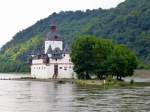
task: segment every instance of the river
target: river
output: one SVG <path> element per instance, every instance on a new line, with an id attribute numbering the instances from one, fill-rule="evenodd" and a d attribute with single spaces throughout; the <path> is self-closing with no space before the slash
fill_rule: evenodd
<path id="1" fill-rule="evenodd" d="M 16 81 L 4 80 L 0 80 L 0 112 L 146 112 L 150 111 L 150 87 L 146 87 L 130 89 L 106 89 L 90 88 L 86 88 L 78 87 L 74 84 L 67 83 L 63 84 L 59 84 L 55 82 L 50 82 L 28 81 Z"/>

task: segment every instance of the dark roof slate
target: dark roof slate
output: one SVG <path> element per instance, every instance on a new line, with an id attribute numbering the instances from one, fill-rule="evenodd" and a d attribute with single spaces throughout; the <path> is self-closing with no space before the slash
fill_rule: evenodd
<path id="1" fill-rule="evenodd" d="M 56 32 L 49 32 L 47 33 L 45 38 L 47 39 L 45 40 L 56 41 L 63 41 L 63 38 Z"/>
<path id="2" fill-rule="evenodd" d="M 51 54 L 52 53 L 52 49 L 50 45 L 46 53 L 47 54 Z"/>
<path id="3" fill-rule="evenodd" d="M 63 54 L 62 50 L 58 49 L 60 48 L 55 48 L 52 52 L 52 59 L 62 59 L 62 52 Z"/>

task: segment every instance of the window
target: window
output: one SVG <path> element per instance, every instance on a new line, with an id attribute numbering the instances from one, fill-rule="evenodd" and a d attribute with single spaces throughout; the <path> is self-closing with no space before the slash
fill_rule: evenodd
<path id="1" fill-rule="evenodd" d="M 59 37 L 56 36 L 53 38 L 57 39 Z"/>
<path id="2" fill-rule="evenodd" d="M 64 70 L 67 70 L 67 67 L 64 67 Z"/>
<path id="3" fill-rule="evenodd" d="M 59 68 L 62 69 L 62 67 Z"/>

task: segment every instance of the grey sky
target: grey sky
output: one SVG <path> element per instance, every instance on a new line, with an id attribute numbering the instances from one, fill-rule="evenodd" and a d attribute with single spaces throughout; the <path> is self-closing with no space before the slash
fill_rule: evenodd
<path id="1" fill-rule="evenodd" d="M 121 2 L 126 1 L 124 0 L 0 0 L 0 12 L 1 16 L 0 21 L 0 47 L 6 43 L 7 41 L 11 40 L 14 35 L 19 31 L 28 27 L 36 22 L 36 21 L 46 17 L 50 15 L 51 13 L 56 12 L 71 10 L 79 10 L 92 9 L 101 8 L 99 7 L 106 9 L 110 8 L 115 7 Z"/>

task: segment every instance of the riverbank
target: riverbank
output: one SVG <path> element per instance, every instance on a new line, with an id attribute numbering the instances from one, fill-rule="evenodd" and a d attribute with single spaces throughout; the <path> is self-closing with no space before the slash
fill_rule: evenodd
<path id="1" fill-rule="evenodd" d="M 104 86 L 104 81 L 98 80 L 82 80 L 66 79 L 37 79 L 30 76 L 30 74 L 12 74 L 14 73 L 4 74 L 0 73 L 0 80 L 10 80 L 27 81 L 34 81 L 49 82 L 53 82 L 51 81 L 58 83 L 67 83 L 65 82 L 74 83 L 74 81 L 77 85 L 84 86 L 89 86 L 102 87 Z M 125 78 L 125 82 L 113 81 L 114 82 L 109 84 L 105 84 L 105 86 L 109 88 L 111 87 L 115 88 L 120 87 L 127 87 L 144 86 L 150 86 L 150 70 L 135 70 L 135 72 L 133 76 L 128 78 L 129 77 Z M 130 83 L 131 80 L 134 80 L 132 86 Z"/>
<path id="2" fill-rule="evenodd" d="M 60 78 L 56 79 L 51 79 L 53 78 L 45 79 L 38 79 L 30 77 L 31 78 L 28 77 L 24 78 L 26 77 L 18 79 L 15 80 L 22 81 L 34 81 L 47 82 L 54 82 L 62 84 L 65 83 L 74 83 L 74 79 L 64 79 L 66 78 L 62 79 L 58 79 Z"/>
<path id="3" fill-rule="evenodd" d="M 138 69 L 140 70 L 135 70 L 134 75 L 132 76 L 137 77 L 146 78 L 150 78 L 150 70 Z"/>
<path id="4" fill-rule="evenodd" d="M 70 79 L 38 79 L 31 77 L 27 77 L 28 76 L 24 77 L 19 77 L 15 78 L 17 77 L 8 78 L 0 79 L 1 80 L 10 80 L 14 81 L 12 80 L 19 81 L 31 81 L 46 82 L 54 82 L 59 84 L 63 84 L 67 83 L 74 84 L 74 82 L 77 86 L 84 87 L 92 87 L 109 89 L 113 88 L 117 89 L 115 88 L 128 88 L 143 87 L 148 87 L 146 86 L 150 87 L 150 82 L 134 82 L 134 80 L 129 82 L 123 81 L 118 81 L 113 79 L 109 80 L 86 80 Z"/>
<path id="5" fill-rule="evenodd" d="M 122 81 L 112 80 L 108 82 L 109 81 L 103 80 L 75 80 L 75 82 L 78 86 L 87 87 L 92 87 L 107 88 L 128 88 L 141 87 L 150 86 L 150 82 L 133 82 L 135 81 L 128 82 Z"/>
<path id="6" fill-rule="evenodd" d="M 16 77 L 13 76 L 11 77 L 0 77 L 0 80 L 4 80 L 17 81 L 32 81 L 45 82 L 54 82 L 62 84 L 65 83 L 74 83 L 74 79 L 64 79 L 66 78 L 62 79 L 51 79 L 53 78 L 45 79 L 39 79 L 29 76 L 25 76 L 21 77 L 23 76 L 20 77 L 16 76 L 18 77 L 14 76 Z"/>

